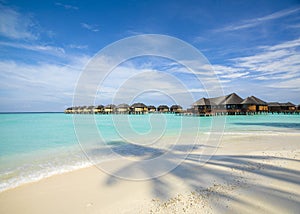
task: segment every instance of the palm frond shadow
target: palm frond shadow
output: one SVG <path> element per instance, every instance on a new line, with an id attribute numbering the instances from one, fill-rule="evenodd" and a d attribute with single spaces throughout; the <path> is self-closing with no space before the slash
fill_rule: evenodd
<path id="1" fill-rule="evenodd" d="M 288 161 L 294 164 L 300 164 L 300 160 L 289 158 L 273 156 L 253 155 L 215 155 L 207 157 L 202 154 L 198 154 L 193 152 L 187 156 L 181 164 L 167 174 L 181 181 L 192 189 L 200 192 L 207 188 L 208 184 L 219 183 L 227 184 L 233 186 L 249 187 L 251 191 L 265 196 L 270 203 L 276 201 L 287 203 L 292 210 L 296 209 L 300 211 L 300 194 L 283 191 L 279 188 L 267 186 L 252 180 L 247 180 L 245 174 L 257 176 L 263 179 L 268 179 L 271 181 L 280 181 L 287 185 L 292 185 L 298 187 L 300 192 L 300 170 L 290 169 L 285 168 L 278 165 L 270 164 L 273 162 L 284 161 Z M 122 156 L 134 156 L 151 158 L 155 158 L 166 152 L 165 150 L 137 145 L 129 145 L 123 142 L 120 146 L 112 147 L 112 150 Z M 169 194 L 172 187 L 172 182 L 165 178 L 165 176 L 150 179 L 152 187 L 152 194 L 154 198 L 167 199 L 173 196 Z M 227 194 L 221 191 L 214 192 L 220 200 L 227 201 L 233 201 L 251 209 L 255 208 L 255 200 L 251 201 L 247 200 Z M 129 174 L 133 172 L 129 169 L 135 169 L 135 163 L 133 163 L 121 168 L 116 173 L 112 173 L 106 181 L 106 185 L 114 185 L 121 180 L 113 175 L 115 174 Z M 188 145 L 178 145 L 171 148 L 175 158 L 179 158 L 191 148 L 196 150 L 206 145 L 201 145 L 194 146 Z M 142 173 L 151 175 L 153 169 L 145 168 Z M 164 160 L 171 163 L 175 160 L 174 159 Z M 203 160 L 209 160 L 206 162 L 200 163 Z M 225 207 L 219 206 L 218 209 L 222 209 Z M 126 145 L 126 149 L 121 147 Z"/>

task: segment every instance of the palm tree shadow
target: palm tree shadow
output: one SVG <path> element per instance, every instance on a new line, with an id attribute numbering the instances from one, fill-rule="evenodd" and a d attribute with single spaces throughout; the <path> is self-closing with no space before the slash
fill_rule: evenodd
<path id="1" fill-rule="evenodd" d="M 288 204 L 291 210 L 300 210 L 300 194 L 291 193 L 286 191 L 280 190 L 280 188 L 272 187 L 251 180 L 247 180 L 247 175 L 251 175 L 276 182 L 282 182 L 286 185 L 291 185 L 296 187 L 300 190 L 300 171 L 295 169 L 289 169 L 269 163 L 281 161 L 290 162 L 294 164 L 300 164 L 300 160 L 281 157 L 257 155 L 213 155 L 212 157 L 192 151 L 185 159 L 182 163 L 172 170 L 168 172 L 168 176 L 163 176 L 150 179 L 153 197 L 165 200 L 173 196 L 170 190 L 173 188 L 174 180 L 168 180 L 171 177 L 201 194 L 205 194 L 209 186 L 219 183 L 229 186 L 243 187 L 250 188 L 252 193 L 266 196 L 266 203 L 273 203 L 277 201 Z M 111 143 L 113 151 L 124 157 L 134 156 L 138 157 L 142 160 L 154 159 L 169 151 L 163 149 L 153 148 L 147 146 L 135 145 L 124 142 L 118 143 Z M 225 188 L 213 191 L 213 194 L 221 201 L 232 201 L 241 205 L 249 209 L 255 209 L 255 200 L 251 201 L 243 198 L 235 197 L 231 194 L 226 194 Z M 168 164 L 172 164 L 176 158 L 182 158 L 184 154 L 190 150 L 197 151 L 206 145 L 177 145 L 172 147 L 172 159 L 163 160 Z M 133 171 L 137 167 L 136 163 L 130 163 L 111 174 L 106 181 L 106 185 L 114 185 L 121 180 L 113 175 L 121 174 L 130 176 Z M 144 174 L 150 177 L 155 169 L 146 167 L 142 169 Z M 225 204 L 216 205 L 216 209 L 224 209 Z"/>

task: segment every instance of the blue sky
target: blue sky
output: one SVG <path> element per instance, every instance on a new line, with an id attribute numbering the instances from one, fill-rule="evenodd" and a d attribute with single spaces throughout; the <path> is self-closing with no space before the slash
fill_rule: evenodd
<path id="1" fill-rule="evenodd" d="M 198 48 L 207 58 L 220 79 L 225 93 L 237 92 L 242 97 L 254 95 L 268 101 L 292 102 L 300 105 L 300 5 L 299 1 L 197 1 L 77 1 L 18 1 L 0 0 L 0 7 L 0 111 L 61 111 L 68 106 L 72 105 L 73 92 L 80 74 L 89 60 L 100 50 L 111 43 L 129 36 L 144 34 L 163 34 L 176 37 Z M 158 62 L 148 58 L 143 60 L 143 69 L 159 70 L 163 68 L 166 61 L 160 59 L 161 67 L 152 62 Z M 134 60 L 120 68 L 125 73 L 141 69 L 141 63 Z M 108 91 L 115 87 L 117 76 L 112 76 L 107 84 Z M 193 87 L 195 99 L 206 95 L 204 92 Z M 98 101 L 106 105 L 111 101 L 108 93 Z M 191 77 L 182 74 L 178 77 L 184 81 Z M 166 102 L 171 105 L 171 100 Z M 159 101 L 153 101 L 155 105 Z M 157 83 L 162 84 L 163 80 Z"/>

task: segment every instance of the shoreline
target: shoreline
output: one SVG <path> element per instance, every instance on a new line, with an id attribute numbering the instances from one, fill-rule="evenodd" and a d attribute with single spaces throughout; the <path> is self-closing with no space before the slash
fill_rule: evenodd
<path id="1" fill-rule="evenodd" d="M 80 160 L 76 160 L 78 161 L 76 165 L 65 165 L 58 169 L 57 168 L 53 171 L 47 171 L 48 175 L 43 175 L 42 177 L 39 175 L 34 175 L 36 177 L 31 177 L 34 176 L 30 174 L 31 180 L 27 181 L 17 181 L 21 183 L 11 187 L 5 188 L 2 190 L 0 190 L 0 194 L 7 191 L 20 187 L 24 185 L 30 184 L 42 181 L 45 179 L 55 176 L 59 175 L 63 175 L 67 173 L 71 173 L 80 170 L 96 166 L 93 162 L 86 158 L 86 157 L 83 152 L 82 155 L 82 159 Z M 263 130 L 265 131 L 249 132 L 226 132 L 226 131 L 222 134 L 224 139 L 224 137 L 225 137 L 234 139 L 244 137 L 251 137 L 256 136 L 256 137 L 285 136 L 289 136 L 293 137 L 297 136 L 300 137 L 300 133 L 295 130 L 295 132 L 271 131 L 267 131 Z M 167 136 L 168 141 L 170 141 L 174 140 L 174 135 L 169 135 L 171 136 Z M 111 159 L 104 159 L 100 162 L 104 162 L 114 161 L 115 158 Z M 210 134 L 206 132 L 202 133 L 199 133 L 205 135 L 205 136 Z M 99 161 L 96 165 L 100 163 Z"/>
<path id="2" fill-rule="evenodd" d="M 194 151 L 189 158 L 167 175 L 145 181 L 131 181 L 118 179 L 103 172 L 93 166 L 49 177 L 36 182 L 28 183 L 15 188 L 6 190 L 0 193 L 0 213 L 49 213 L 65 211 L 75 213 L 97 213 L 102 212 L 111 213 L 120 212 L 125 213 L 140 210 L 132 213 L 150 213 L 151 210 L 157 213 L 171 212 L 178 209 L 192 213 L 201 206 L 203 212 L 216 211 L 219 206 L 228 211 L 234 209 L 245 210 L 245 207 L 257 210 L 261 213 L 267 211 L 288 212 L 300 207 L 299 185 L 300 175 L 299 171 L 300 165 L 300 152 L 298 135 L 273 137 L 269 136 L 224 136 L 222 141 L 216 153 L 205 165 L 201 166 L 197 161 L 193 160 L 199 151 Z M 118 169 L 118 161 L 108 161 Z M 239 197 L 239 200 L 224 200 L 225 195 L 227 199 Z M 264 199 L 262 194 L 270 196 Z M 242 199 L 246 203 L 238 203 Z M 247 207 L 247 202 L 252 205 Z"/>

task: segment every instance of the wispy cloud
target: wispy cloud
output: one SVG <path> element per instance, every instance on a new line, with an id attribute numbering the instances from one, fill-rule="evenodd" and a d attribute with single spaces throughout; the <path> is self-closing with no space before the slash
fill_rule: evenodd
<path id="1" fill-rule="evenodd" d="M 300 91 L 300 77 L 298 78 L 296 78 L 288 80 L 282 81 L 278 83 L 277 82 L 273 84 L 270 84 L 269 87 L 277 88 L 288 89 L 292 89 L 298 91 Z"/>
<path id="2" fill-rule="evenodd" d="M 241 57 L 234 58 L 229 60 L 228 65 L 213 65 L 216 72 L 222 80 L 229 80 L 231 82 L 237 79 L 241 80 L 241 78 L 246 79 L 250 85 L 252 81 L 252 83 L 263 82 L 264 87 L 292 89 L 295 90 L 295 89 L 300 90 L 300 61 L 299 63 L 300 55 L 300 39 L 296 39 L 294 40 L 285 42 L 271 46 L 261 46 L 256 48 L 256 53 L 252 55 Z"/>
<path id="3" fill-rule="evenodd" d="M 300 38 L 290 41 L 284 42 L 280 44 L 272 46 L 263 46 L 260 48 L 272 51 L 284 49 L 291 48 L 295 48 L 300 47 Z"/>
<path id="4" fill-rule="evenodd" d="M 230 25 L 216 30 L 214 30 L 218 32 L 231 31 L 235 31 L 243 29 L 251 28 L 262 24 L 268 21 L 270 21 L 285 17 L 298 12 L 300 10 L 299 6 L 298 8 L 288 9 L 279 11 L 265 16 L 252 19 L 245 20 L 239 23 Z"/>
<path id="5" fill-rule="evenodd" d="M 229 83 L 230 79 L 232 79 L 246 77 L 250 73 L 247 71 L 244 70 L 246 69 L 239 67 L 235 67 L 223 65 L 213 65 L 213 68 L 217 75 L 223 80 L 227 80 Z"/>
<path id="6" fill-rule="evenodd" d="M 286 27 L 288 28 L 293 28 L 291 29 L 296 28 L 294 29 L 300 28 L 300 24 L 291 24 Z"/>
<path id="7" fill-rule="evenodd" d="M 99 30 L 99 26 L 97 25 L 93 25 L 85 23 L 81 23 L 81 26 L 84 28 L 93 32 L 98 32 Z"/>
<path id="8" fill-rule="evenodd" d="M 236 63 L 233 65 L 243 68 L 252 72 L 252 77 L 259 80 L 268 79 L 279 79 L 284 80 L 296 77 L 300 75 L 300 65 L 299 61 L 300 57 L 300 50 L 298 50 L 299 45 L 299 39 L 291 41 L 285 42 L 277 45 L 264 47 L 262 50 L 251 56 L 243 57 L 239 57 L 232 60 Z"/>
<path id="9" fill-rule="evenodd" d="M 197 36 L 193 39 L 193 43 L 200 43 L 204 42 L 208 40 L 208 38 L 203 36 Z"/>
<path id="10" fill-rule="evenodd" d="M 133 30 L 127 30 L 125 33 L 128 35 L 133 36 L 138 35 L 145 34 L 145 32 Z"/>
<path id="11" fill-rule="evenodd" d="M 85 56 L 80 57 L 72 57 L 72 61 L 67 64 L 54 63 L 44 62 L 32 64 L 11 60 L 0 60 L 0 79 L 2 80 L 0 83 L 0 89 L 1 93 L 0 98 L 3 102 L 0 106 L 0 111 L 45 111 L 62 110 L 67 106 L 71 105 L 74 88 L 77 80 L 89 57 Z M 27 106 L 23 106 L 25 102 Z"/>
<path id="12" fill-rule="evenodd" d="M 123 66 L 119 66 L 111 73 L 107 76 L 99 89 L 99 93 L 97 99 L 101 103 L 109 103 L 113 102 L 117 104 L 120 103 L 131 103 L 138 100 L 150 104 L 163 104 L 159 102 L 167 102 L 165 97 L 169 97 L 173 98 L 166 104 L 173 104 L 172 99 L 183 105 L 189 106 L 193 101 L 190 93 L 196 93 L 205 91 L 202 87 L 201 91 L 198 86 L 198 91 L 189 91 L 189 88 L 193 88 L 190 85 L 186 88 L 182 81 L 184 81 L 184 78 L 179 79 L 176 77 L 165 72 L 159 71 L 155 69 L 140 69 L 131 67 Z M 156 91 L 156 97 L 151 96 L 150 98 L 148 93 Z"/>
<path id="13" fill-rule="evenodd" d="M 56 2 L 55 5 L 62 7 L 69 10 L 77 10 L 80 9 L 76 6 L 71 5 L 67 4 L 59 3 L 61 2 Z"/>
<path id="14" fill-rule="evenodd" d="M 17 11 L 8 7 L 1 5 L 0 6 L 0 35 L 7 37 L 11 39 L 27 39 L 34 40 L 38 38 L 38 35 L 32 31 L 36 25 L 31 16 L 21 14 Z"/>
<path id="15" fill-rule="evenodd" d="M 82 45 L 70 44 L 69 47 L 73 49 L 87 49 L 88 47 L 88 45 Z"/>
<path id="16" fill-rule="evenodd" d="M 0 40 L 0 46 L 4 46 L 16 48 L 20 49 L 24 49 L 33 51 L 42 52 L 59 56 L 60 55 L 65 54 L 65 50 L 63 48 L 54 46 L 44 45 L 34 45 L 21 43 L 11 42 L 1 42 Z"/>
<path id="17" fill-rule="evenodd" d="M 48 104 L 50 109 L 45 108 L 45 110 L 51 110 L 56 104 L 56 109 L 63 109 L 64 105 L 67 105 L 71 103 L 71 98 L 64 93 L 72 93 L 79 72 L 67 66 L 56 65 L 52 64 L 44 64 L 32 65 L 11 61 L 0 61 L 0 75 L 2 80 L 0 86 L 1 91 L 8 93 L 8 96 L 1 97 L 1 99 L 8 99 L 13 96 L 13 100 L 10 100 L 10 108 L 15 109 L 17 112 L 21 106 L 22 109 L 23 102 L 33 106 L 27 110 L 43 111 L 43 109 L 33 109 L 36 102 Z M 5 105 L 1 106 L 1 111 L 10 111 L 10 109 L 5 109 Z"/>

